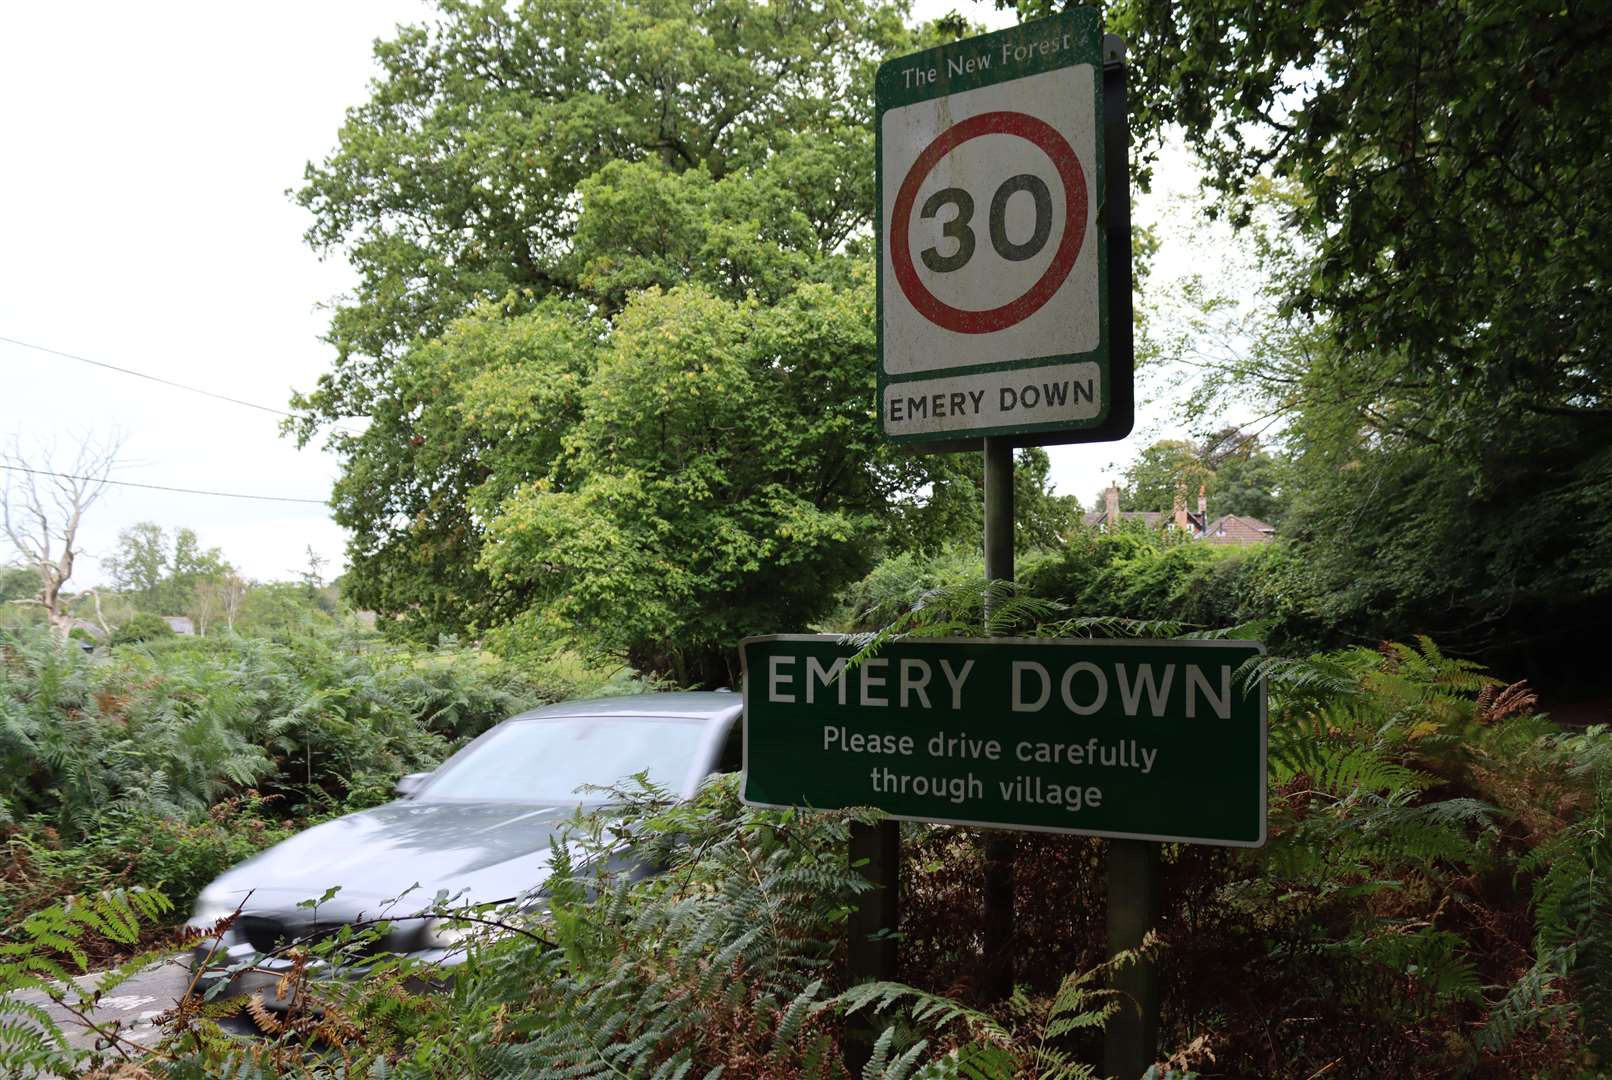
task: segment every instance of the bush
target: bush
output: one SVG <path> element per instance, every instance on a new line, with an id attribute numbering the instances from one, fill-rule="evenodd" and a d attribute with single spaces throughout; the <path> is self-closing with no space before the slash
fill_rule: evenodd
<path id="1" fill-rule="evenodd" d="M 713 780 L 691 804 L 671 805 L 656 791 L 623 792 L 620 810 L 578 818 L 562 845 L 540 917 L 481 909 L 464 913 L 496 924 L 463 923 L 473 943 L 447 994 L 419 995 L 410 988 L 434 973 L 397 959 L 368 960 L 370 979 L 304 985 L 320 1008 L 267 1019 L 270 1034 L 248 1046 L 224 1037 L 214 1021 L 230 1004 L 172 1013 L 159 1052 L 175 1075 L 295 1076 L 323 1066 L 339 1076 L 706 1076 L 850 1080 L 839 1061 L 849 1013 L 867 1017 L 876 1041 L 869 1078 L 1091 1076 L 1104 1021 L 1120 1003 L 1104 988 L 1104 841 L 1080 837 L 1020 836 L 1015 878 L 1022 986 L 1010 1001 L 987 1006 L 971 999 L 979 958 L 980 842 L 969 829 L 905 825 L 901 946 L 908 985 L 845 986 L 845 911 L 865 886 L 845 860 L 849 823 L 867 815 L 745 808 L 733 776 Z M 1526 688 L 1504 686 L 1424 642 L 1264 662 L 1271 693 L 1270 844 L 1254 851 L 1163 845 L 1161 1049 L 1182 1068 L 1202 1063 L 1227 1076 L 1563 1077 L 1600 1075 L 1612 988 L 1612 907 L 1603 888 L 1612 800 L 1612 731 L 1563 732 L 1534 712 Z M 32 970 L 44 937 L 24 927 L 12 969 Z M 635 881 L 629 851 L 666 871 Z M 172 881 L 206 869 L 186 858 L 168 865 Z M 64 910 L 36 923 L 76 935 Z M 336 941 L 311 947 L 314 958 L 339 961 Z M 0 1045 L 0 1067 L 21 1062 Z"/>
<path id="2" fill-rule="evenodd" d="M 112 646 L 139 643 L 157 639 L 174 637 L 175 633 L 171 626 L 161 617 L 150 613 L 142 612 L 133 615 L 114 630 L 109 640 Z"/>
<path id="3" fill-rule="evenodd" d="M 1274 650 L 1309 652 L 1321 638 L 1302 560 L 1286 542 L 1240 547 L 1192 543 L 1165 532 L 1130 524 L 1109 533 L 1079 527 L 1063 546 L 1020 557 L 1015 574 L 1019 596 L 1061 604 L 1069 615 L 1169 622 L 1216 629 L 1261 622 L 1263 640 Z M 932 557 L 905 553 L 886 559 L 842 594 L 842 607 L 832 626 L 840 629 L 867 630 L 890 624 L 904 611 L 958 592 L 983 579 L 983 560 L 976 554 L 953 550 Z"/>
<path id="4" fill-rule="evenodd" d="M 161 894 L 175 918 L 187 917 L 200 890 L 225 870 L 297 831 L 293 823 L 269 816 L 270 803 L 254 792 L 231 798 L 187 819 L 138 810 L 109 812 L 91 832 L 66 845 L 52 828 L 19 833 L 7 841 L 8 870 L 0 874 L 0 924 L 11 925 L 65 897 L 138 887 Z M 144 938 L 149 941 L 160 927 L 152 926 Z"/>
<path id="5" fill-rule="evenodd" d="M 0 630 L 0 819 L 52 826 L 69 844 L 85 839 L 119 814 L 146 813 L 191 822 L 217 803 L 256 788 L 287 818 L 349 806 L 351 797 L 366 803 L 400 774 L 432 767 L 458 746 L 511 714 L 568 695 L 579 686 L 580 671 L 546 686 L 497 657 L 467 649 L 417 650 L 329 633 L 277 642 L 228 636 L 155 638 L 140 650 L 119 650 L 106 660 L 91 660 L 42 629 Z"/>

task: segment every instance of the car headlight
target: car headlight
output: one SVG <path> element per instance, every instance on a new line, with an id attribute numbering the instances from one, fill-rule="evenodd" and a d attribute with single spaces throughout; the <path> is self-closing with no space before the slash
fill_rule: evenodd
<path id="1" fill-rule="evenodd" d="M 186 924 L 192 927 L 207 930 L 211 929 L 219 920 L 235 913 L 241 897 L 227 891 L 210 886 L 199 894 L 192 914 Z"/>
<path id="2" fill-rule="evenodd" d="M 462 946 L 476 931 L 477 925 L 440 917 L 427 920 L 421 937 L 425 948 L 450 949 Z"/>

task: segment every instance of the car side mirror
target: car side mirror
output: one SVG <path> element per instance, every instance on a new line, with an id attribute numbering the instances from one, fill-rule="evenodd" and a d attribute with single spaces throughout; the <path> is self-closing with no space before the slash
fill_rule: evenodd
<path id="1" fill-rule="evenodd" d="M 419 772 L 405 775 L 398 779 L 394 786 L 394 793 L 400 797 L 407 798 L 422 788 L 432 774 L 428 772 Z"/>

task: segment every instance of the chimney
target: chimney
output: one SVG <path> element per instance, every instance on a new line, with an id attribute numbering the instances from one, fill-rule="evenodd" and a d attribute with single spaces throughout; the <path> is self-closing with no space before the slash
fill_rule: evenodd
<path id="1" fill-rule="evenodd" d="M 1206 488 L 1206 484 L 1200 484 L 1200 489 L 1198 497 L 1198 512 L 1204 519 L 1206 526 L 1207 522 L 1207 511 Z"/>
<path id="2" fill-rule="evenodd" d="M 1182 533 L 1190 535 L 1186 504 L 1186 492 L 1184 482 L 1177 484 L 1173 505 L 1173 517 L 1174 527 Z"/>
<path id="3" fill-rule="evenodd" d="M 1119 490 L 1116 484 L 1111 484 L 1106 491 L 1106 522 L 1110 531 L 1117 528 L 1120 520 L 1119 499 Z"/>

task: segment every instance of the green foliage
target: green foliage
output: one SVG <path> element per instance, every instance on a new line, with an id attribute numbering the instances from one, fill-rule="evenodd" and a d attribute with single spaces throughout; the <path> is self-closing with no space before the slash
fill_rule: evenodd
<path id="1" fill-rule="evenodd" d="M 1565 733 L 1531 712 L 1532 696 L 1422 642 L 1251 664 L 1242 677 L 1265 679 L 1271 696 L 1270 844 L 1236 853 L 1167 846 L 1164 936 L 1146 947 L 1164 951 L 1166 1043 L 1174 1048 L 1151 1076 L 1183 1075 L 1200 1066 L 1235 1075 L 1309 1075 L 1344 1057 L 1354 1063 L 1344 1075 L 1592 1075 L 1607 1013 L 1606 792 L 1612 742 L 1604 728 Z M 612 810 L 575 818 L 536 910 L 446 909 L 441 914 L 469 932 L 466 961 L 439 995 L 412 990 L 433 973 L 401 960 L 368 961 L 368 980 L 315 979 L 305 967 L 292 974 L 309 1005 L 260 1018 L 267 1033 L 250 1053 L 216 1026 L 239 1002 L 202 1003 L 173 1017 L 162 1046 L 175 1076 L 288 1075 L 322 1064 L 341 1076 L 814 1077 L 848 1080 L 839 1062 L 847 1022 L 876 1017 L 868 1077 L 1000 1080 L 1027 1075 L 1085 1077 L 1105 1020 L 1126 1003 L 1108 988 L 1101 917 L 1085 949 L 1038 937 L 1038 949 L 1094 958 L 1060 980 L 1029 965 L 1012 1000 L 987 1010 L 958 992 L 951 961 L 912 969 L 912 984 L 844 985 L 839 945 L 849 904 L 868 885 L 844 860 L 849 822 L 865 815 L 761 810 L 740 805 L 735 777 L 723 777 L 682 805 L 642 782 L 617 789 Z M 1100 841 L 1044 837 L 1021 855 L 1023 925 L 1054 937 L 1100 901 Z M 972 875 L 978 848 L 952 829 L 908 850 L 940 867 L 904 869 L 904 934 L 930 934 L 935 881 Z M 990 603 L 1044 629 L 1163 634 L 1183 627 L 1099 617 L 1070 618 L 1045 602 L 1022 603 L 999 586 Z M 305 949 L 308 958 L 339 965 L 379 928 L 358 926 Z M 943 948 L 974 957 L 972 890 L 964 909 L 947 912 Z M 978 621 L 977 602 L 942 596 L 936 618 Z M 1039 872 L 1061 844 L 1070 850 L 1052 879 Z M 1532 890 L 1513 905 L 1513 880 Z M 165 863 L 176 880 L 189 863 Z"/>
<path id="2" fill-rule="evenodd" d="M 1115 623 L 1106 627 L 1066 622 L 1070 617 L 1156 623 L 1161 636 L 1260 623 L 1261 636 L 1277 648 L 1309 645 L 1317 639 L 1307 568 L 1292 547 L 1281 542 L 1244 548 L 1183 542 L 1177 537 L 1130 523 L 1107 533 L 1077 527 L 1063 543 L 1019 561 L 1014 594 L 1023 603 L 1041 602 L 1041 612 L 1028 622 L 1064 622 L 1066 631 L 1077 636 L 1124 633 L 1134 637 L 1143 631 Z M 946 603 L 979 611 L 984 566 L 980 558 L 953 551 L 929 557 L 905 553 L 885 560 L 843 593 L 844 604 L 829 625 L 837 629 L 865 631 L 893 624 L 905 614 L 925 610 L 930 623 Z"/>
<path id="3" fill-rule="evenodd" d="M 160 615 L 175 615 L 192 609 L 197 588 L 204 583 L 222 578 L 233 572 L 219 548 L 203 549 L 196 533 L 190 528 L 179 528 L 170 539 L 166 530 L 152 522 L 141 522 L 120 531 L 114 553 L 102 561 L 113 586 L 132 600 L 139 611 Z"/>
<path id="4" fill-rule="evenodd" d="M 136 644 L 174 636 L 175 631 L 161 616 L 148 612 L 136 612 L 114 630 L 109 640 L 109 644 L 114 645 Z"/>
<path id="5" fill-rule="evenodd" d="M 1604 16 L 1571 6 L 1486 0 L 1470 4 L 1254 6 L 1222 0 L 1121 0 L 1106 5 L 1108 25 L 1136 50 L 1132 123 L 1146 137 L 1178 124 L 1207 167 L 1218 199 L 1207 208 L 1238 223 L 1263 280 L 1243 290 L 1188 279 L 1182 330 L 1158 353 L 1188 365 L 1199 392 L 1192 409 L 1197 420 L 1221 415 L 1226 402 L 1277 423 L 1292 470 L 1281 489 L 1294 503 L 1283 525 L 1310 562 L 1326 646 L 1430 632 L 1449 647 L 1555 686 L 1590 683 L 1603 665 L 1593 643 L 1605 635 L 1612 526 L 1612 384 L 1602 243 L 1585 241 L 1612 223 L 1605 142 L 1612 116 L 1606 95 L 1563 92 L 1612 57 L 1599 30 Z M 1525 258 L 1505 239 L 1520 234 L 1537 239 Z M 1053 5 L 1023 0 L 1025 14 Z"/>
<path id="6" fill-rule="evenodd" d="M 1187 440 L 1160 440 L 1141 451 L 1124 473 L 1119 502 L 1123 511 L 1143 511 L 1170 512 L 1179 498 L 1189 510 L 1196 510 L 1196 499 L 1200 486 L 1206 486 L 1213 476 L 1212 471 L 1200 458 L 1196 447 Z"/>
<path id="7" fill-rule="evenodd" d="M 297 638 L 279 642 L 237 637 L 169 638 L 98 661 L 40 631 L 0 631 L 0 767 L 0 810 L 11 819 L 47 822 L 65 838 L 86 838 L 117 815 L 137 813 L 193 820 L 219 801 L 256 788 L 286 817 L 341 805 L 357 792 L 373 792 L 401 774 L 433 765 L 458 745 L 511 714 L 580 689 L 590 674 L 576 666 L 550 684 L 529 679 L 506 661 L 470 650 L 409 651 L 334 637 Z"/>
<path id="8" fill-rule="evenodd" d="M 983 557 L 978 553 L 957 549 L 947 549 L 930 557 L 905 551 L 882 560 L 863 578 L 842 591 L 843 608 L 837 617 L 838 625 L 848 628 L 869 629 L 893 623 L 905 612 L 936 594 L 952 592 L 984 580 Z"/>
<path id="9" fill-rule="evenodd" d="M 873 1057 L 882 1064 L 904 1028 L 940 1032 L 954 1025 L 966 1032 L 966 1041 L 944 1056 L 933 1060 L 911 1076 L 976 1080 L 1008 1080 L 1025 1075 L 1045 1080 L 1091 1080 L 1099 1075 L 1092 1066 L 1076 1059 L 1066 1048 L 1069 1036 L 1079 1032 L 1101 1032 L 1111 1017 L 1127 1005 L 1117 990 L 1097 984 L 1116 971 L 1157 950 L 1158 942 L 1151 934 L 1138 950 L 1121 952 L 1099 966 L 1066 975 L 1050 997 L 1035 998 L 1019 989 L 1007 1004 L 1005 1020 L 970 1007 L 961 1002 L 898 983 L 875 982 L 852 986 L 834 1001 L 851 1015 L 865 1008 L 874 1014 L 890 1014 L 899 1021 L 883 1028 Z M 913 1062 L 929 1045 L 928 1040 L 918 1039 L 906 1053 Z"/>
<path id="10" fill-rule="evenodd" d="M 20 567 L 8 566 L 0 566 L 0 604 L 9 604 L 14 601 L 32 598 L 38 594 L 40 586 L 38 575 L 32 570 Z"/>
<path id="11" fill-rule="evenodd" d="M 884 1025 L 862 1076 L 874 1080 L 1009 1080 L 1020 1075 L 1072 1078 L 1096 1075 L 1064 1049 L 1071 1032 L 1100 1030 L 1120 1001 L 1100 984 L 1113 965 L 1070 976 L 1050 998 L 1018 994 L 1002 1018 L 915 987 L 881 983 L 838 991 L 838 945 L 849 903 L 869 886 L 843 859 L 849 824 L 866 816 L 751 810 L 739 804 L 735 777 L 710 782 L 690 804 L 673 805 L 664 792 L 642 783 L 617 790 L 617 810 L 577 817 L 557 854 L 540 909 L 445 909 L 446 917 L 469 931 L 466 956 L 440 994 L 423 996 L 411 989 L 435 974 L 410 960 L 359 958 L 360 944 L 386 930 L 386 923 L 352 927 L 319 942 L 288 945 L 278 955 L 305 960 L 288 971 L 291 1007 L 277 1015 L 256 1001 L 188 1002 L 169 1017 L 163 1039 L 142 1063 L 175 1076 L 287 1076 L 323 1066 L 335 1076 L 421 1078 L 445 1075 L 532 1077 L 809 1077 L 848 1080 L 838 1048 L 848 1013 L 876 1012 Z M 217 1021 L 240 1010 L 256 1018 L 264 1034 L 249 1045 L 226 1037 Z M 310 961 L 336 967 L 359 961 L 368 971 L 363 981 L 314 977 Z M 35 925 L 52 928 L 72 917 L 57 908 L 36 916 Z M 651 860 L 663 873 L 647 880 L 634 868 Z M 0 1045 L 0 1067 L 25 1059 Z M 37 1017 L 48 1041 L 59 1033 L 46 1017 Z"/>
<path id="12" fill-rule="evenodd" d="M 707 407 L 727 408 L 718 436 L 739 416 L 757 443 L 788 451 L 786 421 L 802 411 L 788 393 L 814 398 L 825 418 L 799 439 L 800 461 L 713 461 L 776 471 L 755 491 L 697 468 L 688 480 L 707 509 L 726 493 L 753 502 L 727 524 L 740 533 L 671 539 L 726 549 L 729 565 L 701 573 L 725 590 L 767 544 L 809 549 L 839 530 L 841 472 L 855 519 L 865 484 L 886 482 L 869 464 L 865 422 L 843 434 L 845 414 L 863 421 L 873 373 L 865 319 L 847 331 L 846 317 L 869 304 L 846 249 L 863 250 L 872 204 L 872 178 L 858 165 L 871 150 L 869 87 L 876 60 L 911 41 L 896 12 L 860 1 L 788 9 L 742 0 L 707 9 L 655 0 L 625 6 L 606 0 L 518 6 L 453 2 L 431 26 L 409 26 L 375 47 L 381 71 L 368 101 L 351 111 L 334 155 L 309 169 L 299 200 L 315 216 L 307 240 L 322 251 L 342 249 L 360 274 L 354 297 L 332 319 L 337 365 L 305 399 L 304 437 L 340 415 L 369 416 L 366 433 L 333 440 L 347 463 L 334 495 L 338 521 L 352 530 L 350 583 L 357 602 L 403 621 L 418 639 L 503 624 L 556 591 L 545 577 L 484 564 L 485 518 L 506 496 L 573 493 L 573 474 L 559 443 L 589 404 L 600 413 L 584 438 L 595 482 L 566 528 L 600 508 L 609 484 L 630 495 L 631 519 L 601 521 L 587 548 L 614 548 L 630 562 L 654 561 L 658 544 L 641 546 L 679 478 L 631 452 L 654 427 L 638 417 L 618 441 L 606 393 L 646 401 L 675 389 L 684 414 L 671 452 L 711 456 L 685 424 Z M 632 348 L 672 336 L 641 360 L 618 347 L 610 381 L 582 400 L 596 349 L 635 294 L 658 290 L 625 338 Z M 702 372 L 708 334 L 745 318 L 752 293 L 769 326 Z M 842 429 L 844 459 L 821 456 L 815 445 L 832 425 Z M 601 468 L 602 438 L 627 455 Z M 514 426 L 543 430 L 537 439 L 511 438 Z M 708 647 L 698 631 L 685 652 Z M 518 362 L 505 376 L 500 353 Z"/>
<path id="13" fill-rule="evenodd" d="M 1531 713 L 1535 698 L 1520 683 L 1506 688 L 1471 661 L 1447 656 L 1425 637 L 1413 645 L 1387 644 L 1298 659 L 1274 654 L 1251 662 L 1238 677 L 1267 684 L 1271 698 L 1269 843 L 1229 861 L 1179 855 L 1202 868 L 1176 916 L 1199 927 L 1191 937 L 1171 940 L 1179 965 L 1220 969 L 1233 954 L 1269 984 L 1259 1002 L 1291 999 L 1324 1011 L 1337 1031 L 1355 1029 L 1379 1072 L 1411 1060 L 1465 1070 L 1506 1057 L 1560 1063 L 1579 1060 L 1604 1042 L 1609 901 L 1605 879 L 1606 731 L 1593 728 L 1580 743 Z M 901 634 L 997 633 L 1165 637 L 1210 634 L 1178 619 L 1069 615 L 1070 605 L 1037 597 L 1035 574 L 1018 588 L 975 580 L 928 589 L 865 637 L 867 651 Z M 1086 553 L 1142 563 L 1114 580 L 1133 583 L 1157 562 L 1199 549 L 1164 543 L 1140 529 L 1096 536 Z M 1183 987 L 1177 1008 L 1192 1016 L 1179 1038 L 1215 1055 L 1224 1045 L 1193 1025 L 1222 1023 L 1224 1000 Z M 1313 1051 L 1294 1045 L 1279 1057 L 1240 1056 L 1246 1072 L 1313 1072 L 1329 1061 L 1324 1037 Z M 1533 933 L 1504 936 L 1511 880 L 1515 875 L 1534 875 Z M 1053 580 L 1090 585 L 1101 573 L 1068 574 L 1062 552 L 1037 567 Z M 1442 1042 L 1405 1039 L 1407 1030 L 1449 1031 Z M 1519 819 L 1536 835 L 1521 847 L 1510 836 Z M 940 849 L 953 861 L 967 844 Z M 946 877 L 969 873 L 951 865 Z"/>
<path id="14" fill-rule="evenodd" d="M 1126 0 L 1110 5 L 1109 29 L 1128 36 L 1138 62 L 1133 117 L 1144 138 L 1179 123 L 1239 220 L 1248 217 L 1248 190 L 1269 174 L 1297 183 L 1303 195 L 1293 217 L 1312 247 L 1287 286 L 1291 306 L 1316 314 L 1364 386 L 1347 395 L 1353 408 L 1371 409 L 1401 395 L 1418 406 L 1395 419 L 1467 454 L 1526 416 L 1560 416 L 1600 444 L 1606 436 L 1608 306 L 1602 302 L 1604 246 L 1583 238 L 1605 235 L 1612 222 L 1612 185 L 1602 147 L 1611 117 L 1605 95 L 1567 92 L 1605 68 L 1612 53 L 1599 31 L 1603 15 L 1560 5 L 1489 0 L 1461 5 L 1363 5 L 1341 3 L 1265 9 L 1227 0 Z M 1531 255 L 1519 260 L 1511 237 L 1534 237 Z"/>
<path id="15" fill-rule="evenodd" d="M 9 923 L 56 903 L 61 897 L 137 886 L 161 895 L 171 913 L 188 914 L 199 892 L 220 873 L 295 832 L 290 822 L 270 816 L 274 805 L 252 792 L 245 797 L 226 799 L 202 813 L 174 817 L 146 809 L 109 811 L 87 834 L 71 836 L 66 844 L 55 830 L 31 830 L 18 833 L 4 843 L 8 868 L 0 874 L 0 922 Z"/>
<path id="16" fill-rule="evenodd" d="M 170 908 L 162 894 L 133 890 L 83 894 L 68 903 L 40 910 L 10 925 L 0 943 L 0 1068 L 8 1075 L 79 1075 L 84 1066 L 110 1055 L 73 1048 L 43 1003 L 50 1002 L 84 1019 L 102 995 L 109 994 L 136 972 L 158 960 L 160 954 L 141 955 L 84 983 L 74 981 L 74 973 L 88 970 L 90 942 L 104 939 L 130 948 L 140 941 L 141 923 L 163 916 Z M 115 1026 L 104 1022 L 95 1028 L 103 1046 L 121 1054 L 140 1047 L 117 1033 Z"/>
<path id="17" fill-rule="evenodd" d="M 1605 598 L 1612 584 L 1606 495 L 1612 494 L 1612 450 L 1549 421 L 1519 419 L 1470 462 L 1482 472 L 1477 479 L 1453 466 L 1448 446 L 1388 439 L 1347 427 L 1345 419 L 1314 412 L 1297 425 L 1299 493 L 1289 525 L 1304 548 L 1320 618 L 1338 638 L 1427 632 L 1468 654 L 1483 654 L 1511 668 L 1550 676 L 1558 683 L 1574 677 L 1573 665 L 1592 670 L 1600 665 L 1589 645 L 1606 625 Z"/>
<path id="18" fill-rule="evenodd" d="M 1257 438 L 1230 426 L 1200 440 L 1169 439 L 1159 441 L 1141 451 L 1122 476 L 1120 504 L 1123 511 L 1172 512 L 1179 499 L 1189 512 L 1197 512 L 1199 491 L 1205 492 L 1210 519 L 1229 514 L 1251 516 L 1271 524 L 1281 524 L 1290 497 L 1285 490 L 1285 463 L 1272 455 Z M 1103 507 L 1103 492 L 1095 506 Z"/>
<path id="19" fill-rule="evenodd" d="M 1597 724 L 1577 733 L 1554 733 L 1541 739 L 1537 747 L 1548 763 L 1559 767 L 1581 794 L 1579 811 L 1523 861 L 1523 870 L 1535 873 L 1532 900 L 1536 914 L 1536 965 L 1491 1015 L 1481 1037 L 1492 1044 L 1506 1043 L 1524 1023 L 1550 1022 L 1562 1013 L 1566 1000 L 1558 991 L 1568 989 L 1594 1050 L 1605 1060 L 1612 1060 L 1612 883 L 1607 875 L 1612 868 L 1612 729 Z"/>
<path id="20" fill-rule="evenodd" d="M 928 549 L 977 533 L 978 461 L 900 454 L 877 437 L 867 415 L 873 389 L 875 298 L 871 248 L 871 80 L 877 61 L 941 31 L 904 29 L 900 10 L 861 0 L 789 6 L 730 0 L 709 8 L 659 0 L 573 2 L 516 7 L 452 2 L 432 27 L 407 27 L 376 48 L 383 73 L 342 131 L 338 152 L 310 170 L 299 199 L 316 217 L 307 239 L 322 250 L 342 248 L 359 270 L 360 287 L 332 321 L 337 366 L 301 404 L 300 436 L 348 414 L 370 418 L 363 435 L 332 437 L 345 466 L 333 498 L 338 521 L 351 530 L 349 583 L 356 602 L 380 612 L 389 630 L 421 640 L 499 630 L 619 658 L 682 684 L 729 684 L 735 642 L 746 634 L 795 628 L 826 615 L 836 594 L 890 547 Z M 1044 543 L 1072 523 L 1073 502 L 1049 494 L 1045 454 L 1025 453 L 1023 542 Z"/>
<path id="21" fill-rule="evenodd" d="M 521 582 L 536 594 L 542 619 L 602 652 L 625 655 L 640 669 L 670 672 L 678 682 L 727 683 L 724 661 L 739 637 L 813 620 L 833 601 L 831 591 L 869 566 L 889 489 L 871 465 L 878 445 L 863 420 L 865 379 L 840 360 L 871 345 L 872 293 L 865 281 L 852 290 L 802 286 L 789 301 L 761 308 L 690 287 L 639 292 L 621 315 L 592 380 L 581 391 L 581 419 L 567 437 L 569 481 L 531 485 L 506 497 L 490 520 L 483 564 L 499 582 Z"/>

